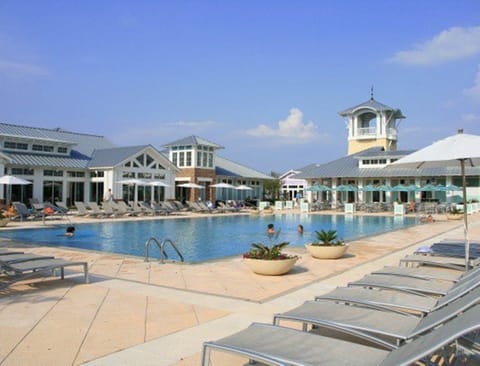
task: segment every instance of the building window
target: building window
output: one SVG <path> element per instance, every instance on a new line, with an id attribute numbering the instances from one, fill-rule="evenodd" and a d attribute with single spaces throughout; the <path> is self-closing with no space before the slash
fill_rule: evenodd
<path id="1" fill-rule="evenodd" d="M 177 161 L 177 153 L 175 152 L 173 153 L 172 154 L 172 161 L 175 166 L 178 166 Z"/>
<path id="2" fill-rule="evenodd" d="M 5 141 L 4 143 L 4 147 L 7 149 L 26 150 L 28 150 L 28 144 L 24 143 L 19 143 L 15 142 Z"/>
<path id="3" fill-rule="evenodd" d="M 104 172 L 102 171 L 91 171 L 90 173 L 90 177 L 94 178 L 95 177 L 104 177 Z"/>
<path id="4" fill-rule="evenodd" d="M 197 166 L 200 167 L 202 166 L 202 152 L 198 151 L 197 154 Z"/>
<path id="5" fill-rule="evenodd" d="M 180 167 L 184 167 L 185 165 L 185 156 L 184 152 L 180 152 L 179 155 L 179 165 Z"/>
<path id="6" fill-rule="evenodd" d="M 67 153 L 68 151 L 69 150 L 65 147 L 58 147 L 57 150 L 58 153 Z"/>
<path id="7" fill-rule="evenodd" d="M 25 168 L 12 168 L 11 171 L 12 171 L 12 175 L 32 175 L 34 174 L 34 170 L 33 169 Z"/>
<path id="8" fill-rule="evenodd" d="M 362 160 L 362 164 L 365 165 L 369 165 L 370 164 L 370 160 Z"/>
<path id="9" fill-rule="evenodd" d="M 52 152 L 54 151 L 54 147 L 49 145 L 45 145 L 33 144 L 32 147 L 32 151 L 37 151 Z"/>
<path id="10" fill-rule="evenodd" d="M 44 176 L 51 176 L 62 177 L 63 175 L 63 171 L 51 170 L 44 170 Z"/>
<path id="11" fill-rule="evenodd" d="M 208 165 L 208 155 L 207 153 L 203 153 L 202 165 L 203 167 L 207 167 Z"/>
<path id="12" fill-rule="evenodd" d="M 154 160 L 151 156 L 147 154 L 146 157 L 146 166 L 150 166 L 154 161 Z"/>
<path id="13" fill-rule="evenodd" d="M 213 153 L 209 153 L 208 156 L 208 166 L 211 168 L 213 168 Z"/>
<path id="14" fill-rule="evenodd" d="M 387 160 L 385 159 L 380 159 L 379 162 L 379 164 L 386 164 L 387 162 Z"/>
<path id="15" fill-rule="evenodd" d="M 191 167 L 192 165 L 192 153 L 191 151 L 187 151 L 186 154 L 186 165 L 187 167 Z"/>
<path id="16" fill-rule="evenodd" d="M 85 173 L 84 172 L 76 171 L 67 171 L 67 176 L 70 177 L 85 177 Z"/>

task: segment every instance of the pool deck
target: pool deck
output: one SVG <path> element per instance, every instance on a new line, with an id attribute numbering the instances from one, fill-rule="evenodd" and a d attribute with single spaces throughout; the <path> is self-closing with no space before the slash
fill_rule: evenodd
<path id="1" fill-rule="evenodd" d="M 449 221 L 442 215 L 438 215 L 435 222 L 416 226 L 351 242 L 347 256 L 338 260 L 318 260 L 311 258 L 302 248 L 290 248 L 287 252 L 301 254 L 296 266 L 288 275 L 276 277 L 259 276 L 251 273 L 239 257 L 196 264 L 186 264 L 146 262 L 141 258 L 70 249 L 28 245 L 4 240 L 0 241 L 0 248 L 21 248 L 25 251 L 89 263 L 90 284 L 83 284 L 82 273 L 68 269 L 66 281 L 45 277 L 18 283 L 0 291 L 0 365 L 169 365 L 186 366 L 199 365 L 203 341 L 218 339 L 244 328 L 254 321 L 271 322 L 274 313 L 283 312 L 334 288 L 343 285 L 385 265 L 397 265 L 399 259 L 421 245 L 427 245 L 444 238 L 463 239 L 463 221 Z M 471 240 L 480 240 L 480 215 L 469 215 Z M 214 365 L 243 365 L 243 361 L 231 356 L 215 355 Z M 43 225 L 30 223 L 10 223 L 9 228 Z M 73 218 L 73 222 L 92 222 L 87 218 Z"/>

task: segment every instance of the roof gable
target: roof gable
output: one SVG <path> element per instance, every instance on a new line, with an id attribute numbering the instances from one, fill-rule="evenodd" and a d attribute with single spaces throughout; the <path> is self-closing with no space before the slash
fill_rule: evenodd
<path id="1" fill-rule="evenodd" d="M 375 100 L 376 99 L 370 98 L 368 101 L 364 102 L 340 112 L 337 113 L 342 116 L 348 116 L 352 114 L 361 109 L 369 109 L 380 112 L 387 111 L 393 111 L 395 114 L 395 118 L 405 118 L 400 110 L 400 109 L 393 108 Z"/>
<path id="2" fill-rule="evenodd" d="M 172 142 L 164 145 L 162 147 L 166 148 L 174 146 L 185 145 L 201 145 L 213 147 L 215 149 L 223 149 L 224 147 L 220 145 L 216 144 L 205 139 L 194 135 L 192 135 Z"/>

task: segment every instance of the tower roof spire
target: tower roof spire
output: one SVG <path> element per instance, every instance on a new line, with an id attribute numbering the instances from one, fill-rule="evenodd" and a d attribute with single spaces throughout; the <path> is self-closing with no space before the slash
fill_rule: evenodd
<path id="1" fill-rule="evenodd" d="M 372 83 L 370 93 L 370 100 L 372 100 L 373 102 L 374 98 L 374 87 Z"/>

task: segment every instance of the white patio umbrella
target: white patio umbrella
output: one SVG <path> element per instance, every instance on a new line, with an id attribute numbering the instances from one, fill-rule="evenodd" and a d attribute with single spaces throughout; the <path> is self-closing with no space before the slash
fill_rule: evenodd
<path id="1" fill-rule="evenodd" d="M 218 184 L 214 184 L 210 185 L 210 187 L 219 188 L 223 189 L 222 190 L 222 199 L 225 195 L 225 189 L 236 189 L 236 186 L 226 183 L 216 183 Z"/>
<path id="2" fill-rule="evenodd" d="M 146 181 L 141 179 L 135 178 L 127 178 L 119 180 L 115 183 L 123 184 L 132 185 L 146 185 L 147 183 Z M 127 200 L 130 201 L 130 189 L 128 189 L 128 195 Z M 136 196 L 135 198 L 135 202 L 137 200 Z"/>
<path id="3" fill-rule="evenodd" d="M 468 221 L 466 203 L 467 205 L 466 185 L 465 166 L 469 167 L 480 166 L 480 136 L 475 135 L 463 134 L 463 130 L 459 130 L 457 134 L 438 141 L 428 146 L 402 158 L 395 162 L 389 165 L 389 167 L 396 168 L 419 168 L 460 167 L 460 172 L 462 179 L 464 214 L 465 259 L 466 263 L 466 270 L 468 270 L 469 254 Z"/>
<path id="4" fill-rule="evenodd" d="M 167 187 L 171 187 L 171 185 L 167 184 L 162 181 L 151 181 L 146 184 L 152 186 Z"/>
<path id="5" fill-rule="evenodd" d="M 178 187 L 190 188 L 199 189 L 204 189 L 205 187 L 201 185 L 193 183 L 182 183 L 184 184 L 179 184 Z"/>
<path id="6" fill-rule="evenodd" d="M 8 175 L 4 175 L 6 176 L 0 177 L 0 184 L 7 185 L 8 185 L 7 196 L 7 202 L 11 201 L 11 186 L 14 185 L 24 185 L 33 184 L 30 181 L 19 178 L 15 176 Z"/>
<path id="7" fill-rule="evenodd" d="M 253 190 L 253 188 L 246 185 L 238 185 L 240 186 L 236 186 L 235 189 L 239 191 L 249 191 Z M 243 201 L 243 198 L 242 193 L 240 196 Z"/>

